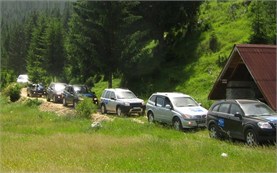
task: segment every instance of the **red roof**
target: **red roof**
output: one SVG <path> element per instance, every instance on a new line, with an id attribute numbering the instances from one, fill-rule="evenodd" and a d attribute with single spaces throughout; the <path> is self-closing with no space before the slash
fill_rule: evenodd
<path id="1" fill-rule="evenodd" d="M 265 101 L 276 111 L 276 71 L 276 51 L 277 45 L 267 45 L 245 44 L 239 44 L 234 46 L 232 53 L 226 65 L 221 73 L 210 94 L 209 97 L 211 99 L 223 96 L 216 96 L 215 90 L 221 88 L 219 81 L 221 81 L 228 71 L 229 66 L 231 66 L 231 59 L 236 57 L 235 52 L 238 54 L 248 70 L 259 89 L 264 97 Z M 222 95 L 222 90 L 221 93 Z"/>

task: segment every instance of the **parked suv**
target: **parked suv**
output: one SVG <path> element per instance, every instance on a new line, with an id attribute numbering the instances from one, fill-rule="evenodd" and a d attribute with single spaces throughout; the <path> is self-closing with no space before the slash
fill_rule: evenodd
<path id="1" fill-rule="evenodd" d="M 138 113 L 141 115 L 144 114 L 145 110 L 145 105 L 143 100 L 136 97 L 136 95 L 131 91 L 127 89 L 124 89 L 116 88 L 114 89 L 105 89 L 102 94 L 100 103 L 101 109 L 101 113 L 103 114 L 109 112 L 113 112 L 118 114 L 119 116 L 123 114 Z"/>
<path id="2" fill-rule="evenodd" d="M 276 132 L 277 114 L 269 107 L 265 104 L 259 101 L 253 100 L 222 100 L 224 101 L 219 101 L 213 104 L 209 110 L 207 116 L 207 125 L 209 132 L 210 137 L 214 138 L 225 137 L 234 138 L 238 139 L 245 140 L 248 145 L 255 145 L 262 141 L 276 141 Z"/>
<path id="3" fill-rule="evenodd" d="M 29 84 L 27 88 L 27 96 L 29 97 L 38 96 L 43 97 L 41 96 L 46 95 L 46 91 L 44 87 L 41 83 L 37 84 Z"/>
<path id="4" fill-rule="evenodd" d="M 69 104 L 73 104 L 74 109 L 75 107 L 78 102 L 83 100 L 85 96 L 86 97 L 91 98 L 94 104 L 98 104 L 98 100 L 95 93 L 88 90 L 87 86 L 83 85 L 67 85 L 64 90 L 63 93 L 63 105 L 66 106 Z"/>
<path id="5" fill-rule="evenodd" d="M 66 86 L 66 84 L 64 83 L 58 83 L 52 82 L 47 89 L 47 93 L 46 97 L 47 101 L 49 101 L 53 100 L 53 102 L 62 102 L 62 94 Z"/>
<path id="6" fill-rule="evenodd" d="M 161 93 L 155 93 L 150 96 L 146 105 L 146 110 L 149 123 L 156 121 L 173 125 L 176 130 L 181 130 L 185 128 L 205 127 L 207 110 L 201 106 L 191 97 L 182 93 L 170 92 L 165 92 Z"/>

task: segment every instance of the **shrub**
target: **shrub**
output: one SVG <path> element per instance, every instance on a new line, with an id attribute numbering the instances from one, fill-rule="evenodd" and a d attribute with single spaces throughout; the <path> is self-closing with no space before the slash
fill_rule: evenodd
<path id="1" fill-rule="evenodd" d="M 94 103 L 93 105 L 92 99 L 88 98 L 84 98 L 84 100 L 80 101 L 77 105 L 76 107 L 77 115 L 84 118 L 90 118 L 92 113 L 96 113 L 97 111 L 97 107 Z"/>
<path id="2" fill-rule="evenodd" d="M 4 95 L 10 98 L 10 101 L 14 102 L 20 99 L 21 90 L 21 86 L 17 83 L 12 83 L 8 85 L 3 91 L 3 95 Z"/>
<path id="3" fill-rule="evenodd" d="M 42 101 L 41 101 L 37 99 L 27 99 L 25 102 L 25 103 L 27 106 L 32 107 L 38 106 L 42 104 Z"/>

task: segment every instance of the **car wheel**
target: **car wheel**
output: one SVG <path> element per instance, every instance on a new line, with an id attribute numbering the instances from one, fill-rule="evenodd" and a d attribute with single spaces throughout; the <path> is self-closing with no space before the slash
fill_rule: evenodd
<path id="1" fill-rule="evenodd" d="M 179 118 L 174 118 L 173 123 L 173 125 L 174 129 L 179 131 L 183 129 L 182 126 L 181 122 Z"/>
<path id="2" fill-rule="evenodd" d="M 122 111 L 119 105 L 116 110 L 116 112 L 118 116 L 122 116 Z"/>
<path id="3" fill-rule="evenodd" d="M 101 107 L 101 114 L 106 114 L 107 110 L 106 112 L 106 108 L 104 104 L 102 104 Z"/>
<path id="4" fill-rule="evenodd" d="M 250 146 L 256 146 L 258 143 L 258 141 L 255 133 L 253 129 L 250 129 L 246 131 L 245 137 L 246 143 Z"/>
<path id="5" fill-rule="evenodd" d="M 66 100 L 67 99 L 63 98 L 63 106 L 67 106 Z"/>
<path id="6" fill-rule="evenodd" d="M 154 121 L 154 116 L 152 112 L 149 112 L 147 116 L 148 117 L 148 121 L 149 123 L 153 123 Z"/>
<path id="7" fill-rule="evenodd" d="M 211 124 L 209 128 L 209 136 L 212 138 L 219 138 L 218 130 L 215 124 Z"/>

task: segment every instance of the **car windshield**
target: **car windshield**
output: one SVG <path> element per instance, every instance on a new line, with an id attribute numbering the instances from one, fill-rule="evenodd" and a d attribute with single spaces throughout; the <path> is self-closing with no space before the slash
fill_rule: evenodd
<path id="1" fill-rule="evenodd" d="M 175 105 L 177 107 L 189 107 L 198 106 L 198 105 L 192 98 L 188 97 L 176 97 L 172 98 L 172 100 L 173 105 Z"/>
<path id="2" fill-rule="evenodd" d="M 56 84 L 55 86 L 55 90 L 58 91 L 63 91 L 65 87 L 65 85 L 63 84 Z"/>
<path id="3" fill-rule="evenodd" d="M 135 94 L 130 91 L 121 91 L 117 93 L 117 98 L 120 99 L 129 99 L 138 98 L 134 95 Z"/>
<path id="4" fill-rule="evenodd" d="M 18 79 L 20 79 L 25 80 L 23 79 L 28 80 L 28 76 L 26 75 L 19 75 Z"/>
<path id="5" fill-rule="evenodd" d="M 74 86 L 74 90 L 78 93 L 83 94 L 88 93 L 88 90 L 86 86 Z"/>
<path id="6" fill-rule="evenodd" d="M 268 115 L 277 114 L 274 111 L 265 104 L 263 103 L 242 103 L 241 106 L 244 111 L 244 112 L 246 116 L 253 115 Z"/>

